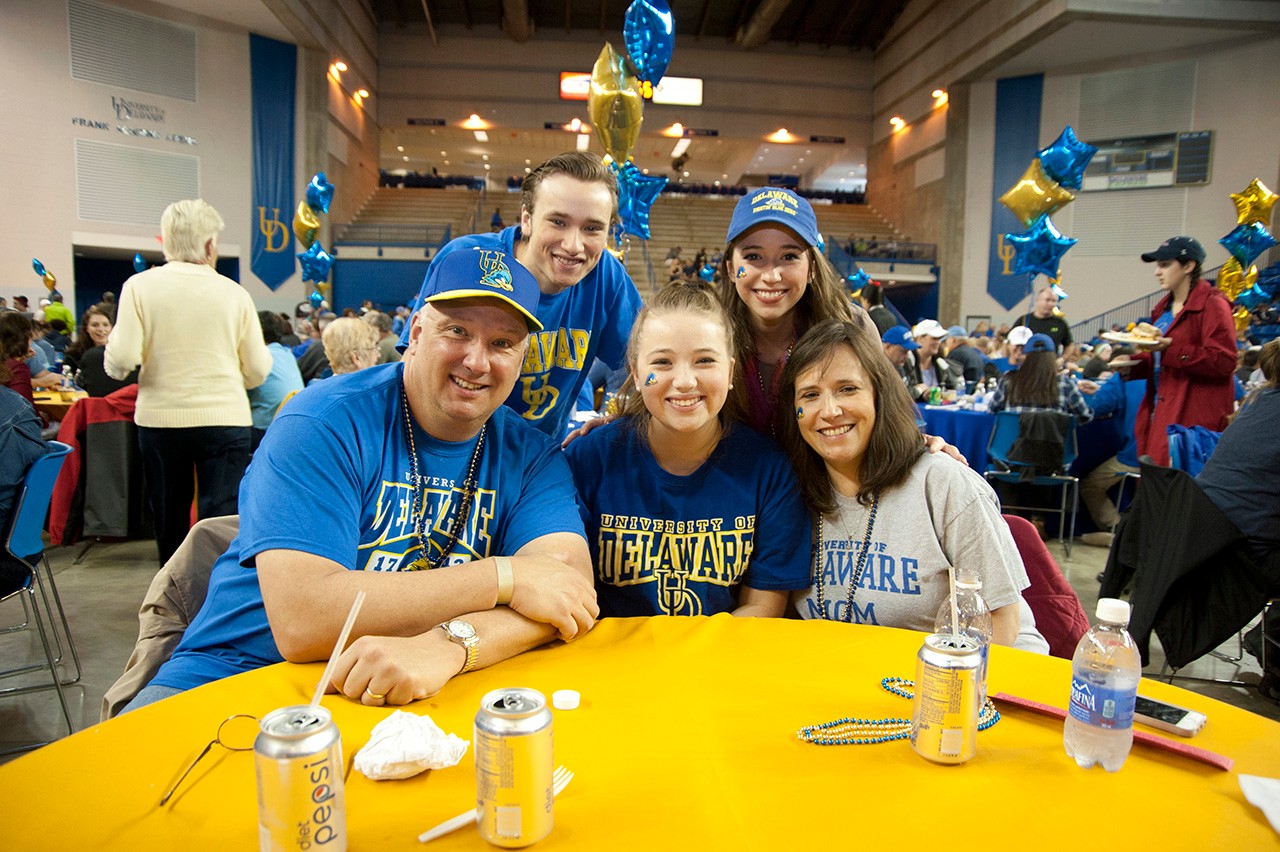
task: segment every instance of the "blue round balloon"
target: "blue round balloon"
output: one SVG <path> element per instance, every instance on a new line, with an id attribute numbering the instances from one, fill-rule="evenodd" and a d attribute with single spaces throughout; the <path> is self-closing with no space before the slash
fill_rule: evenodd
<path id="1" fill-rule="evenodd" d="M 651 236 L 649 224 L 650 208 L 669 181 L 667 177 L 645 175 L 633 162 L 629 161 L 621 166 L 612 164 L 618 179 L 619 197 L 619 217 L 623 232 L 648 240 Z"/>
<path id="2" fill-rule="evenodd" d="M 711 283 L 714 281 L 715 273 L 715 267 L 708 263 L 699 270 L 699 277 L 703 282 Z"/>
<path id="3" fill-rule="evenodd" d="M 623 26 L 624 43 L 637 78 L 656 86 L 664 75 L 673 53 L 674 37 L 674 22 L 672 12 L 666 0 L 636 0 L 627 9 Z"/>
<path id="4" fill-rule="evenodd" d="M 1015 274 L 1025 273 L 1030 275 L 1043 274 L 1050 278 L 1058 278 L 1061 258 L 1078 240 L 1072 238 L 1064 237 L 1053 224 L 1048 215 L 1042 215 L 1034 221 L 1027 231 L 1019 234 L 1005 234 L 1005 241 L 1014 246 L 1016 253 L 1013 270 Z"/>
<path id="5" fill-rule="evenodd" d="M 309 296 L 309 302 L 314 310 L 318 310 L 321 308 L 323 301 L 323 295 L 317 290 L 313 290 Z"/>
<path id="6" fill-rule="evenodd" d="M 318 239 L 305 251 L 296 255 L 301 264 L 303 281 L 321 282 L 327 280 L 330 269 L 333 263 L 333 257 L 323 249 Z"/>
<path id="7" fill-rule="evenodd" d="M 1260 221 L 1239 225 L 1218 241 L 1239 261 L 1242 269 L 1247 269 L 1261 253 L 1276 245 L 1277 241 Z"/>
<path id="8" fill-rule="evenodd" d="M 146 270 L 148 266 L 146 261 L 140 253 L 135 253 L 133 260 L 133 266 L 136 272 L 140 273 Z"/>
<path id="9" fill-rule="evenodd" d="M 334 192 L 334 186 L 326 180 L 325 172 L 321 171 L 314 175 L 306 189 L 305 199 L 308 205 L 317 212 L 328 213 Z"/>
<path id="10" fill-rule="evenodd" d="M 1054 142 L 1038 152 L 1043 169 L 1048 176 L 1061 185 L 1073 189 L 1082 189 L 1082 178 L 1088 164 L 1097 151 L 1096 147 L 1078 140 L 1072 127 L 1068 125 Z"/>

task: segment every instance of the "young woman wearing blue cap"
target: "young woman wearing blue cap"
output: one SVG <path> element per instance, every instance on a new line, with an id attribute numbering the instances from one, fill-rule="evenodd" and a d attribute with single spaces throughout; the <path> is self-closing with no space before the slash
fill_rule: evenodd
<path id="1" fill-rule="evenodd" d="M 1223 293 L 1200 277 L 1206 251 L 1195 238 L 1180 236 L 1167 239 L 1156 250 L 1140 255 L 1143 261 L 1156 263 L 1155 274 L 1161 289 L 1168 293 L 1152 311 L 1152 321 L 1164 336 L 1135 356 L 1140 363 L 1129 369 L 1128 378 L 1148 380 L 1148 390 L 1134 423 L 1139 455 L 1148 455 L 1159 465 L 1169 465 L 1167 427 L 1172 424 L 1188 426 L 1200 425 L 1215 431 L 1223 431 L 1234 408 L 1234 372 L 1237 354 L 1231 308 Z"/>
<path id="2" fill-rule="evenodd" d="M 1072 377 L 1058 371 L 1056 344 L 1047 334 L 1034 334 L 1024 346 L 1025 359 L 1019 367 L 1002 376 L 988 408 L 993 413 L 1004 410 L 1019 412 L 1035 410 L 1055 410 L 1074 415 L 1080 425 L 1091 419 L 1092 412 Z"/>
<path id="3" fill-rule="evenodd" d="M 783 368 L 797 339 L 810 327 L 823 319 L 839 319 L 852 322 L 872 337 L 879 337 L 863 309 L 854 306 L 837 272 L 820 252 L 823 242 L 811 204 L 790 190 L 768 187 L 751 191 L 737 203 L 728 230 L 721 272 L 720 296 L 730 317 L 737 340 L 736 353 L 744 378 L 736 392 L 749 424 L 766 434 L 778 434 L 778 396 Z"/>

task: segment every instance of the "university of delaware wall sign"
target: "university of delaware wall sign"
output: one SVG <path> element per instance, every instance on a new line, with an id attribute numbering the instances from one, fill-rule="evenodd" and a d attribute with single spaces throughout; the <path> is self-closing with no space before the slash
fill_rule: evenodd
<path id="1" fill-rule="evenodd" d="M 167 133 L 163 131 L 142 126 L 138 126 L 137 122 L 152 122 L 162 124 L 167 120 L 165 110 L 158 105 L 141 103 L 116 96 L 111 96 L 111 108 L 115 115 L 115 121 L 73 116 L 70 121 L 75 127 L 99 131 L 120 133 L 128 136 L 153 139 L 183 145 L 195 146 L 199 143 L 195 137 L 179 133 Z"/>

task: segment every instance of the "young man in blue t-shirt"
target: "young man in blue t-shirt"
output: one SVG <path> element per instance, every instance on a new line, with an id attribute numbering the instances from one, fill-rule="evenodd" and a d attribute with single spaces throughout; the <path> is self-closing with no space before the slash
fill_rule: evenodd
<path id="1" fill-rule="evenodd" d="M 615 176 L 595 154 L 572 152 L 555 156 L 528 174 L 523 183 L 520 224 L 495 233 L 464 236 L 450 242 L 437 254 L 431 268 L 454 252 L 476 248 L 500 250 L 517 258 L 535 277 L 540 293 L 535 313 L 543 328 L 532 335 L 517 383 L 505 402 L 527 421 L 555 439 L 563 438 L 576 398 L 596 357 L 615 369 L 623 366 L 629 333 L 641 304 L 640 295 L 621 262 L 606 251 L 608 232 L 617 212 L 617 185 Z M 408 331 L 401 335 L 401 348 L 408 344 Z"/>
<path id="2" fill-rule="evenodd" d="M 527 271 L 502 252 L 477 248 L 455 253 L 432 267 L 409 338 L 408 358 L 323 382 L 298 394 L 273 422 L 246 475 L 241 491 L 239 535 L 213 569 L 207 600 L 172 657 L 126 710 L 231 674 L 287 659 L 302 662 L 326 659 L 358 591 L 367 593 L 349 646 L 340 658 L 330 687 L 368 705 L 403 704 L 432 695 L 456 674 L 489 665 L 560 637 L 569 639 L 590 629 L 598 613 L 590 563 L 570 472 L 556 444 L 501 405 L 518 377 L 529 333 L 541 328 L 534 315 L 539 288 Z"/>

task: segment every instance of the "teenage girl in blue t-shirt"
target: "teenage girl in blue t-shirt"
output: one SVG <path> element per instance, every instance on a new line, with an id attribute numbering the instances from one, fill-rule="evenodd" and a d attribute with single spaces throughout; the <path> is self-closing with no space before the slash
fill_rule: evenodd
<path id="1" fill-rule="evenodd" d="M 570 443 L 565 451 L 579 492 L 579 501 L 596 570 L 596 586 L 602 616 L 707 615 L 725 612 L 746 616 L 782 616 L 791 590 L 807 587 L 810 526 L 790 464 L 774 442 L 725 415 L 725 408 L 734 384 L 735 367 L 731 328 L 714 293 L 707 286 L 672 284 L 651 298 L 635 322 L 627 354 L 631 376 L 620 418 Z"/>

